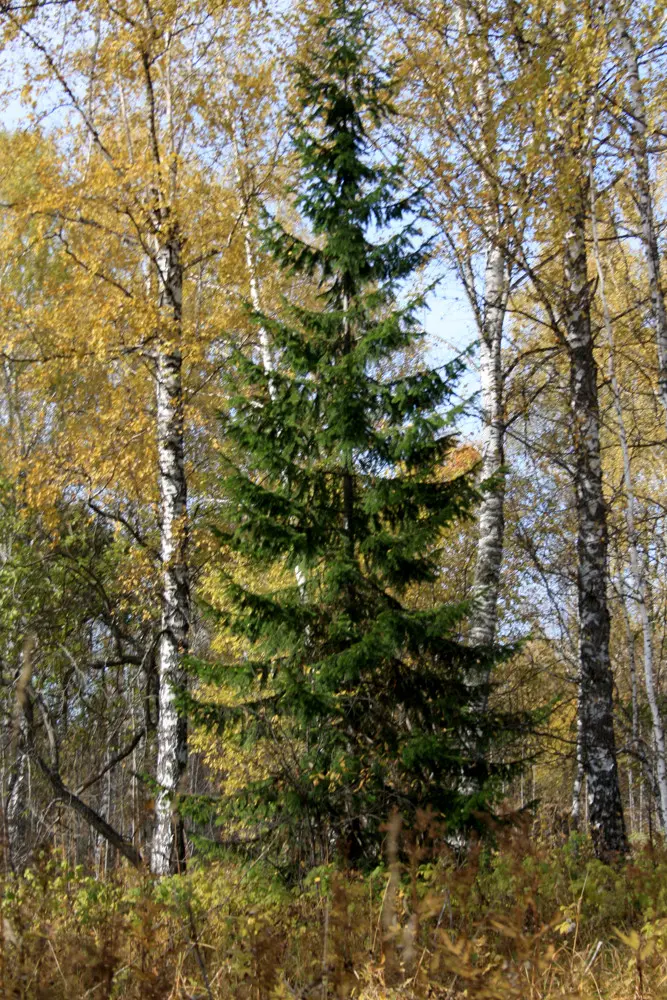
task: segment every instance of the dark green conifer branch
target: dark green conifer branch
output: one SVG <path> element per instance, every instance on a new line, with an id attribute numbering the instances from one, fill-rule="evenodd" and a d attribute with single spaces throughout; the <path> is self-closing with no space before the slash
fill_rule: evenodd
<path id="1" fill-rule="evenodd" d="M 224 725 L 225 714 L 241 736 L 283 741 L 271 773 L 227 804 L 228 814 L 279 819 L 292 838 L 309 836 L 313 858 L 326 856 L 334 843 L 357 860 L 375 855 L 384 822 L 394 807 L 409 815 L 429 805 L 454 827 L 469 820 L 492 796 L 501 767 L 492 768 L 482 754 L 466 752 L 465 734 L 475 730 L 476 748 L 486 747 L 498 720 L 473 721 L 468 678 L 482 654 L 458 641 L 465 603 L 418 609 L 413 588 L 444 573 L 439 548 L 444 531 L 469 513 L 477 495 L 468 475 L 448 476 L 442 470 L 456 444 L 446 411 L 459 370 L 413 372 L 391 377 L 392 364 L 418 341 L 420 297 L 406 301 L 407 281 L 426 260 L 427 248 L 419 231 L 420 195 L 406 193 L 400 161 L 390 166 L 378 161 L 369 138 L 391 114 L 391 81 L 368 67 L 373 38 L 365 7 L 336 0 L 329 16 L 319 18 L 313 58 L 294 69 L 298 99 L 293 141 L 300 163 L 294 199 L 309 234 L 305 241 L 273 219 L 265 230 L 265 247 L 288 275 L 306 275 L 314 287 L 311 304 L 286 300 L 279 316 L 253 315 L 272 338 L 278 365 L 269 375 L 249 357 L 236 353 L 231 381 L 238 389 L 222 422 L 227 453 L 223 487 L 231 512 L 230 525 L 219 533 L 222 544 L 256 569 L 253 583 L 226 580 L 223 626 L 252 645 L 245 678 L 271 689 L 270 711 L 251 689 L 244 704 L 247 724 L 239 727 L 239 709 L 218 709 L 213 715 Z M 268 592 L 255 585 L 267 569 L 283 572 L 282 585 Z M 301 584 L 289 574 L 298 566 Z"/>

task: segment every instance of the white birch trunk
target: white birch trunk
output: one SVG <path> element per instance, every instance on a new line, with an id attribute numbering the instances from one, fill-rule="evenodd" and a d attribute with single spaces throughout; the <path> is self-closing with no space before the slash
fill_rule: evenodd
<path id="1" fill-rule="evenodd" d="M 249 218 L 247 212 L 243 216 L 244 247 L 249 278 L 250 290 L 250 296 L 253 307 L 258 313 L 262 309 L 256 263 L 252 243 L 252 238 Z M 262 366 L 265 372 L 270 375 L 274 370 L 274 360 L 268 333 L 262 324 L 259 329 L 259 343 Z M 269 385 L 269 391 L 273 397 L 273 386 Z"/>
<path id="2" fill-rule="evenodd" d="M 473 588 L 473 608 L 471 616 L 469 638 L 472 645 L 491 646 L 495 640 L 499 586 L 504 542 L 504 512 L 505 484 L 503 475 L 504 455 L 503 384 L 501 361 L 502 336 L 508 291 L 506 258 L 501 245 L 498 201 L 492 184 L 487 181 L 484 192 L 484 236 L 486 243 L 486 255 L 483 304 L 472 301 L 480 336 L 480 372 L 482 419 L 482 480 L 493 480 L 493 486 L 485 491 L 479 509 L 479 532 Z M 475 80 L 475 101 L 472 111 L 478 131 L 477 153 L 481 160 L 491 165 L 490 174 L 494 171 L 497 154 L 493 123 L 493 98 L 488 64 L 468 44 L 469 33 L 465 8 L 458 5 L 456 14 L 458 26 L 464 40 L 464 51 L 469 55 Z M 482 713 L 486 710 L 489 669 L 484 667 L 472 683 L 481 686 L 479 701 Z M 474 299 L 474 289 L 470 287 L 467 293 Z"/>
<path id="3" fill-rule="evenodd" d="M 17 872 L 22 872 L 28 860 L 30 851 L 28 832 L 28 804 L 29 800 L 28 777 L 28 757 L 25 742 L 25 725 L 21 719 L 19 736 L 14 749 L 15 759 L 11 764 L 6 812 L 6 822 L 9 858 L 11 869 Z"/>
<path id="4" fill-rule="evenodd" d="M 577 703 L 576 751 L 575 774 L 572 791 L 571 820 L 573 829 L 578 830 L 581 824 L 581 796 L 585 772 L 584 757 L 583 720 L 582 713 L 581 692 L 579 692 Z"/>
<path id="5" fill-rule="evenodd" d="M 31 801 L 30 759 L 29 755 L 30 743 L 30 733 L 25 715 L 21 712 L 12 719 L 13 738 L 10 743 L 10 771 L 8 793 L 6 808 L 6 820 L 9 858 L 12 870 L 21 872 L 29 860 L 31 848 L 29 834 L 29 812 Z M 32 653 L 35 641 L 34 636 L 28 633 L 24 639 L 21 651 L 21 668 L 16 685 L 16 706 L 21 705 L 32 676 Z"/>
<path id="6" fill-rule="evenodd" d="M 485 305 L 480 342 L 480 372 L 483 425 L 482 480 L 493 480 L 493 487 L 485 491 L 479 510 L 479 531 L 473 593 L 474 607 L 471 620 L 470 640 L 473 645 L 489 646 L 493 644 L 496 630 L 498 597 L 504 538 L 504 508 L 505 486 L 503 474 L 504 454 L 503 383 L 501 365 L 502 332 L 506 305 L 507 285 L 504 255 L 499 247 L 491 245 L 488 251 L 485 273 Z M 482 683 L 488 683 L 488 672 L 480 679 Z"/>
<path id="7" fill-rule="evenodd" d="M 251 226 L 247 206 L 243 218 L 244 248 L 249 279 L 250 291 L 250 299 L 254 309 L 259 313 L 263 310 L 256 261 L 252 240 Z M 259 330 L 259 339 L 260 355 L 264 371 L 269 375 L 276 369 L 272 347 L 268 333 L 262 324 Z M 244 188 L 238 142 L 233 122 L 230 119 L 230 126 L 236 159 L 236 179 L 242 197 L 247 200 L 247 195 Z M 305 572 L 298 565 L 295 569 L 295 578 L 300 591 L 304 592 L 306 581 Z M 269 392 L 272 399 L 276 396 L 274 386 L 270 379 L 269 386 Z"/>
<path id="8" fill-rule="evenodd" d="M 586 199 L 583 189 L 572 193 L 573 202 L 564 249 L 564 290 L 563 313 L 570 365 L 570 404 L 574 454 L 577 522 L 580 690 L 584 764 L 589 825 L 597 855 L 602 858 L 628 850 L 619 785 L 613 719 L 613 683 L 609 651 L 610 620 L 607 599 L 607 531 L 606 508 L 603 494 L 600 449 L 600 422 L 597 379 L 590 320 L 590 298 L 585 237 Z"/>
<path id="9" fill-rule="evenodd" d="M 639 752 L 640 744 L 638 689 L 634 638 L 631 627 L 627 606 L 625 584 L 621 573 L 620 580 L 620 587 L 627 646 L 631 685 L 631 708 L 632 712 L 631 727 L 632 751 L 636 758 Z M 628 768 L 629 792 L 629 807 L 631 818 L 632 832 L 641 832 L 641 815 L 638 824 L 635 797 L 635 771 L 633 755 L 630 756 L 631 763 Z M 638 768 L 640 787 L 642 783 L 642 767 L 641 761 Z M 641 814 L 641 805 L 638 812 Z"/>
<path id="10" fill-rule="evenodd" d="M 176 707 L 176 692 L 186 683 L 181 661 L 188 647 L 190 585 L 186 554 L 187 544 L 187 494 L 184 461 L 184 410 L 181 343 L 182 278 L 181 247 L 175 235 L 158 248 L 156 262 L 158 270 L 160 325 L 156 365 L 157 429 L 160 510 L 162 584 L 162 617 L 158 656 L 159 690 L 159 714 L 157 732 L 158 754 L 156 779 L 160 788 L 156 803 L 156 820 L 152 844 L 151 867 L 154 874 L 163 875 L 183 868 L 185 861 L 185 845 L 182 824 L 174 810 L 179 783 L 187 765 L 187 723 Z"/>
<path id="11" fill-rule="evenodd" d="M 598 290 L 602 306 L 605 332 L 609 351 L 608 372 L 617 423 L 619 443 L 621 448 L 625 494 L 625 516 L 627 531 L 627 539 L 633 588 L 632 596 L 637 608 L 642 628 L 644 673 L 646 692 L 651 714 L 656 760 L 656 776 L 659 798 L 659 816 L 661 827 L 665 831 L 667 820 L 667 763 L 664 726 L 657 698 L 654 669 L 654 646 L 647 600 L 645 565 L 638 546 L 635 510 L 635 500 L 630 457 L 619 384 L 615 372 L 613 329 L 606 295 L 605 278 L 600 255 L 595 206 L 595 195 L 592 187 L 591 196 L 592 207 L 591 218 L 594 250 L 598 280 Z"/>
<path id="12" fill-rule="evenodd" d="M 251 301 L 254 309 L 259 313 L 262 309 L 261 296 L 254 251 L 252 244 L 252 239 L 249 219 L 246 213 L 243 220 L 244 232 L 244 246 L 249 277 Z M 269 375 L 275 370 L 275 362 L 269 336 L 263 324 L 259 329 L 260 354 L 264 371 Z M 300 566 L 296 566 L 294 571 L 297 584 L 301 593 L 304 593 L 306 578 L 304 571 Z M 269 385 L 269 392 L 272 400 L 275 396 L 275 388 L 271 379 Z M 240 184 L 240 174 L 237 175 Z"/>
<path id="13" fill-rule="evenodd" d="M 637 49 L 628 27 L 619 11 L 614 9 L 614 26 L 627 79 L 627 97 L 629 108 L 631 154 L 634 162 L 636 189 L 635 193 L 641 228 L 641 236 L 648 277 L 652 316 L 655 332 L 659 371 L 659 394 L 667 419 L 667 313 L 661 276 L 658 244 L 654 213 L 654 203 L 651 186 L 647 133 L 648 129 L 644 96 L 639 69 Z"/>
<path id="14" fill-rule="evenodd" d="M 244 204 L 244 209 L 242 221 L 245 256 L 250 288 L 250 299 L 254 309 L 259 314 L 262 310 L 259 280 L 252 238 L 250 215 L 250 197 L 246 189 L 242 172 L 240 151 L 235 124 L 230 115 L 229 124 L 235 156 L 235 172 L 238 189 Z M 264 371 L 268 374 L 274 372 L 274 361 L 271 343 L 266 328 L 262 325 L 259 330 L 259 339 L 260 355 Z M 274 395 L 273 387 L 270 383 L 269 389 L 272 399 Z"/>
<path id="15" fill-rule="evenodd" d="M 105 878 L 108 868 L 108 841 L 98 832 L 95 838 L 95 868 L 98 878 Z M 101 816 L 109 823 L 111 820 L 110 812 L 111 800 L 111 771 L 108 771 L 103 780 L 101 800 L 98 811 Z M 107 746 L 104 761 L 106 767 L 110 757 L 110 752 Z"/>

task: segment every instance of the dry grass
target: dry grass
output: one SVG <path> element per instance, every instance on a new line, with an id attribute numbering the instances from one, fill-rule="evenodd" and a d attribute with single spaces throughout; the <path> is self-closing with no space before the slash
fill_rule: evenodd
<path id="1" fill-rule="evenodd" d="M 667 996 L 667 858 L 662 851 L 642 850 L 625 866 L 611 869 L 592 860 L 585 842 L 539 847 L 522 835 L 509 835 L 498 851 L 472 850 L 462 864 L 441 849 L 436 857 L 427 837 L 399 838 L 397 829 L 389 838 L 389 864 L 368 875 L 325 868 L 306 874 L 298 887 L 287 888 L 259 864 L 251 868 L 220 862 L 193 869 L 187 876 L 156 882 L 126 871 L 101 884 L 53 856 L 43 856 L 31 873 L 4 881 L 0 979 L 0 997 L 64 1000 L 73 998 L 145 1000 L 262 1000 L 272 998 L 421 998 L 505 1000 L 553 1000 L 572 997 L 614 1000 L 652 1000 Z"/>

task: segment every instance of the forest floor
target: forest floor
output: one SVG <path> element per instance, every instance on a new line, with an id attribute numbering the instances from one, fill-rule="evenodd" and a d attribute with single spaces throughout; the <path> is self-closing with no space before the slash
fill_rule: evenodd
<path id="1" fill-rule="evenodd" d="M 573 836 L 559 844 L 547 844 L 516 832 L 495 848 L 474 848 L 463 862 L 447 854 L 425 861 L 419 850 L 397 854 L 393 862 L 363 874 L 325 866 L 309 871 L 291 886 L 264 862 L 209 861 L 191 865 L 188 874 L 158 881 L 124 868 L 101 880 L 65 864 L 55 853 L 44 853 L 24 875 L 4 877 L 0 996 L 55 1000 L 128 998 L 134 1000 L 253 1000 L 354 997 L 375 1000 L 418 997 L 541 1000 L 570 997 L 646 1000 L 667 997 L 667 853 L 662 846 L 637 844 L 625 864 L 609 867 L 593 859 L 588 841 Z"/>

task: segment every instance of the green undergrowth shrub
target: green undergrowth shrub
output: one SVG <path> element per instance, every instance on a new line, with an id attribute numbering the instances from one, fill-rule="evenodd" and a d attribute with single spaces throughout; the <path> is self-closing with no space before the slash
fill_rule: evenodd
<path id="1" fill-rule="evenodd" d="M 427 828 L 402 833 L 396 820 L 387 833 L 386 860 L 372 872 L 361 873 L 326 865 L 305 872 L 290 886 L 264 861 L 193 861 L 187 874 L 159 881 L 133 871 L 119 870 L 103 882 L 47 851 L 24 874 L 3 877 L 0 996 L 61 1000 L 76 998 L 237 1000 L 278 1000 L 282 998 L 476 998 L 492 1000 L 580 997 L 646 1000 L 667 996 L 667 854 L 663 848 L 637 848 L 627 863 L 614 867 L 597 863 L 585 838 L 573 837 L 557 846 L 533 841 L 524 830 L 499 834 L 494 848 L 474 844 L 463 856 L 434 842 Z"/>

